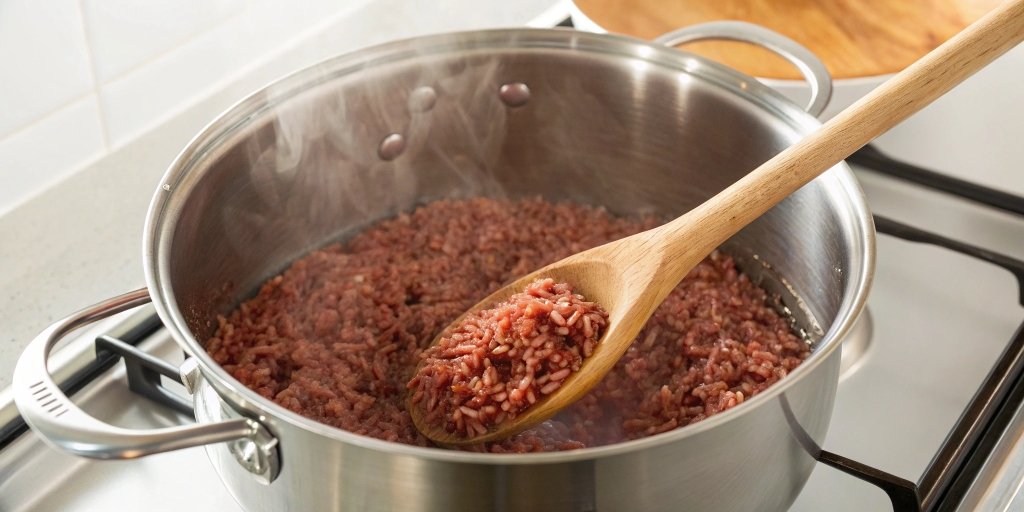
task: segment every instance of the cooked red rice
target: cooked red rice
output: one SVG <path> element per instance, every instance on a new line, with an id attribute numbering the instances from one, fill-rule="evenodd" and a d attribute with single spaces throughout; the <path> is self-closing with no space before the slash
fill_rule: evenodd
<path id="1" fill-rule="evenodd" d="M 424 352 L 422 365 L 407 386 L 413 392 L 412 403 L 424 411 L 424 419 L 427 424 L 443 426 L 447 431 L 471 438 L 485 433 L 492 427 L 512 419 L 539 399 L 557 390 L 565 379 L 579 370 L 583 360 L 592 354 L 607 322 L 607 313 L 598 305 L 574 293 L 571 285 L 548 278 L 531 282 L 523 292 L 517 293 L 489 308 L 477 311 L 450 328 L 439 341 Z"/>
<path id="2" fill-rule="evenodd" d="M 658 225 L 656 218 L 626 220 L 601 210 L 568 203 L 554 204 L 538 199 L 511 201 L 472 199 L 439 201 L 375 225 L 345 243 L 330 245 L 298 260 L 225 319 L 207 345 L 210 355 L 238 380 L 264 396 L 300 414 L 335 427 L 386 440 L 427 446 L 429 442 L 416 431 L 405 409 L 406 386 L 423 351 L 441 329 L 504 282 L 568 255 Z M 716 252 L 696 267 L 664 301 L 619 363 L 588 395 L 547 422 L 507 440 L 473 448 L 498 452 L 561 450 L 608 444 L 655 434 L 696 422 L 743 402 L 794 370 L 809 353 L 808 345 L 790 331 L 788 321 L 767 304 L 767 294 L 738 272 L 730 256 Z"/>

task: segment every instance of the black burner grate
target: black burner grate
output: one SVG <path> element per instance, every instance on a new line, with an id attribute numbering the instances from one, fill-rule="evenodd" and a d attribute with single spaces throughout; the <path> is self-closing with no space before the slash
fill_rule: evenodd
<path id="1" fill-rule="evenodd" d="M 97 342 L 96 358 L 91 362 L 60 383 L 59 388 L 64 392 L 66 396 L 71 397 L 88 384 L 101 376 L 116 364 L 119 358 L 117 354 L 102 349 Z M 134 347 L 146 339 L 163 326 L 159 318 L 155 313 L 147 317 L 118 336 L 122 344 L 127 344 Z M 17 416 L 9 422 L 0 426 L 0 451 L 29 429 L 22 416 Z"/>
<path id="2" fill-rule="evenodd" d="M 820 452 L 817 460 L 880 487 L 890 497 L 895 512 L 946 511 L 955 509 L 978 473 L 1024 398 L 1024 322 L 1022 322 L 956 423 L 917 482 L 910 481 L 827 451 Z M 870 145 L 853 154 L 848 161 L 870 170 L 937 190 L 993 208 L 1024 216 L 1024 198 L 954 178 L 893 159 Z M 1024 261 L 926 231 L 877 215 L 873 218 L 877 232 L 909 241 L 928 244 L 957 252 L 1006 269 L 1017 279 L 1020 305 L 1024 306 Z"/>

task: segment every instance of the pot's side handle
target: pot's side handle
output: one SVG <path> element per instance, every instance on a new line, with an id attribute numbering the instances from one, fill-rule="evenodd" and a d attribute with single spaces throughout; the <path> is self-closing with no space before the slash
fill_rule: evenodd
<path id="1" fill-rule="evenodd" d="M 17 363 L 12 380 L 15 402 L 24 420 L 48 443 L 61 450 L 81 456 L 102 459 L 129 459 L 157 453 L 228 441 L 264 439 L 270 435 L 263 426 L 254 420 L 246 418 L 237 418 L 217 423 L 195 424 L 149 430 L 131 430 L 107 424 L 89 415 L 72 403 L 50 376 L 47 367 L 47 359 L 51 350 L 60 339 L 77 328 L 131 308 L 148 303 L 151 299 L 145 288 L 109 299 L 56 322 L 36 337 L 25 350 Z"/>
<path id="2" fill-rule="evenodd" d="M 823 62 L 810 50 L 789 38 L 759 25 L 740 21 L 716 21 L 689 26 L 659 36 L 654 42 L 670 46 L 703 40 L 729 40 L 749 43 L 760 46 L 779 55 L 797 67 L 809 84 L 811 92 L 811 96 L 805 108 L 807 112 L 816 117 L 822 113 L 830 100 L 832 92 L 832 83 L 831 76 Z"/>

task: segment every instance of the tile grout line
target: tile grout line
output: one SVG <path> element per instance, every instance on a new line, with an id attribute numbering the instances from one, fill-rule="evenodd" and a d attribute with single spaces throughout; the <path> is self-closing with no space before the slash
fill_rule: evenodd
<path id="1" fill-rule="evenodd" d="M 160 53 L 103 82 L 99 81 L 91 39 L 91 35 L 84 18 L 84 0 L 77 0 L 76 5 L 83 29 L 84 42 L 87 52 L 87 59 L 93 86 L 92 91 L 73 97 L 41 116 L 25 124 L 0 134 L 0 140 L 19 135 L 45 122 L 74 104 L 95 94 L 101 129 L 101 136 L 104 152 L 109 152 L 128 142 L 115 145 L 110 134 L 100 88 L 123 78 L 133 72 L 171 53 L 176 49 L 214 30 L 217 25 L 212 25 L 198 31 L 183 39 L 172 49 Z M 292 35 L 282 47 L 252 62 L 239 67 L 238 74 L 245 74 L 281 53 L 285 53 L 287 48 L 319 33 L 339 20 L 367 7 L 373 0 L 363 0 L 326 17 L 300 33 Z M 179 107 L 163 114 L 155 124 L 160 124 L 202 98 L 194 98 Z M 219 20 L 222 24 L 252 9 L 251 5 L 247 5 L 236 13 Z M 226 77 L 218 82 L 231 82 L 239 77 Z M 543 12 L 541 16 L 548 15 L 558 4 Z M 218 89 L 225 83 L 219 83 L 211 89 Z M 200 94 L 201 97 L 209 94 Z"/>
<path id="2" fill-rule="evenodd" d="M 294 47 L 311 38 L 317 36 L 342 19 L 372 3 L 375 0 L 358 0 L 354 5 L 349 6 L 343 11 L 334 13 L 302 31 L 286 38 L 284 43 L 274 50 L 265 53 L 254 59 L 242 65 L 230 74 L 209 83 L 200 91 L 190 96 L 181 99 L 174 107 L 159 114 L 136 130 L 122 142 L 113 144 L 113 150 L 119 149 L 139 136 L 172 119 L 184 111 L 209 98 L 223 91 L 258 69 L 284 54 Z M 266 82 L 242 94 L 238 100 L 270 83 Z M 121 75 L 105 83 L 110 83 L 125 76 Z M 247 5 L 246 10 L 251 8 Z"/>
<path id="3" fill-rule="evenodd" d="M 76 4 L 78 11 L 79 19 L 82 25 L 83 41 L 85 46 L 88 64 L 93 87 L 93 94 L 95 95 L 101 134 L 101 139 L 105 153 L 111 151 L 110 137 L 108 125 L 106 118 L 104 106 L 100 94 L 100 90 L 98 78 L 98 72 L 96 67 L 92 41 L 91 40 L 91 32 L 88 28 L 84 14 L 83 0 L 77 0 Z"/>
<path id="4" fill-rule="evenodd" d="M 188 44 L 201 37 L 218 29 L 239 16 L 250 8 L 248 2 L 243 9 L 212 22 L 207 26 L 205 26 L 187 35 L 175 42 L 168 48 L 155 53 L 104 80 L 98 82 L 99 85 L 107 85 L 122 79 L 139 70 L 172 54 Z"/>
<path id="5" fill-rule="evenodd" d="M 101 136 L 104 153 L 118 148 L 121 144 L 114 144 L 110 135 L 100 88 L 123 78 L 135 71 L 166 56 L 182 46 L 214 30 L 218 25 L 212 25 L 196 32 L 178 42 L 175 47 L 155 55 L 104 82 L 99 81 L 90 37 L 91 33 L 86 26 L 82 4 L 84 0 L 77 0 L 76 4 L 82 26 L 91 82 L 93 86 L 91 90 L 71 98 L 31 121 L 4 132 L 0 132 L 0 141 L 30 130 L 58 115 L 69 107 L 95 94 L 99 116 L 98 120 L 101 127 Z M 221 19 L 222 23 L 237 17 L 252 8 L 247 4 L 245 8 L 232 15 Z M 181 109 L 176 108 L 159 116 L 161 122 L 179 113 Z M 316 25 L 327 25 L 341 17 L 341 13 L 336 13 Z M 251 62 L 240 69 L 245 70 L 261 62 Z M 302 39 L 301 35 L 297 34 L 291 39 Z M 317 33 L 318 29 L 307 32 Z M 370 0 L 363 0 L 368 4 Z M 351 8 L 351 12 L 357 9 Z"/>
<path id="6" fill-rule="evenodd" d="M 0 141 L 19 135 L 34 128 L 50 119 L 78 102 L 95 94 L 92 90 L 75 96 L 67 100 L 38 117 L 13 129 L 0 133 Z"/>
<path id="7" fill-rule="evenodd" d="M 88 29 L 84 14 L 84 0 L 77 0 L 76 4 L 83 29 L 84 39 L 93 87 L 99 113 L 99 120 L 101 128 L 101 136 L 105 151 L 109 152 L 116 148 L 111 136 L 102 94 L 101 87 L 117 81 L 142 68 L 172 53 L 186 44 L 210 32 L 249 9 L 248 5 L 243 9 L 233 14 L 225 16 L 205 26 L 175 42 L 172 47 L 152 55 L 104 81 L 99 80 L 99 71 L 95 63 L 94 46 L 91 40 L 92 32 Z M 44 116 L 42 119 L 66 106 L 65 104 Z M 82 97 L 76 97 L 75 102 Z"/>

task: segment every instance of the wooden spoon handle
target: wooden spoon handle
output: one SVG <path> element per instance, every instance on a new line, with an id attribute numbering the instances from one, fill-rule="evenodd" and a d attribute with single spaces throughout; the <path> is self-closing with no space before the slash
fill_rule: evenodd
<path id="1" fill-rule="evenodd" d="M 694 210 L 662 227 L 668 255 L 672 255 L 665 268 L 671 270 L 675 261 L 680 280 L 694 263 L 693 259 L 702 257 L 789 195 L 875 138 L 933 101 L 1024 39 L 1024 0 L 1006 2 L 886 82 L 826 123 L 818 130 L 777 155 Z M 694 240 L 692 233 L 701 233 L 701 240 Z M 675 283 L 675 276 L 664 281 Z"/>

